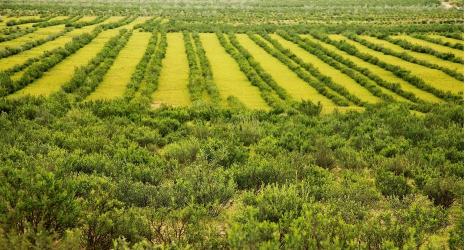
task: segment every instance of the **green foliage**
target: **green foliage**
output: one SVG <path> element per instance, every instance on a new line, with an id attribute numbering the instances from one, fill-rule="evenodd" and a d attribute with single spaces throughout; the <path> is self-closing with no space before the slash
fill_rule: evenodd
<path id="1" fill-rule="evenodd" d="M 460 238 L 459 221 L 447 221 L 451 208 L 461 207 L 463 180 L 456 166 L 462 166 L 461 145 L 463 139 L 461 106 L 441 105 L 423 117 L 413 116 L 406 107 L 395 105 L 374 106 L 363 112 L 317 116 L 300 113 L 255 112 L 243 110 L 226 110 L 215 108 L 167 108 L 151 110 L 123 102 L 73 104 L 73 99 L 62 94 L 47 98 L 27 98 L 14 101 L 0 101 L 0 129 L 3 136 L 0 140 L 0 173 L 1 245 L 9 247 L 27 246 L 43 248 L 55 242 L 82 247 L 107 249 L 115 246 L 123 248 L 163 247 L 184 248 L 297 248 L 314 246 L 324 248 L 408 248 L 428 245 L 428 239 L 452 224 L 449 240 L 451 246 L 458 246 Z"/>
<path id="2" fill-rule="evenodd" d="M 390 172 L 386 171 L 381 171 L 377 174 L 376 181 L 377 185 L 382 194 L 386 196 L 394 196 L 402 198 L 411 193 L 411 188 L 404 177 L 400 176 L 396 176 L 396 175 Z"/>

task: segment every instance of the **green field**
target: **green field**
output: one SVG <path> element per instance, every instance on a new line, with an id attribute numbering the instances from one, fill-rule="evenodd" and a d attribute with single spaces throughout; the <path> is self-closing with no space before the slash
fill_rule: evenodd
<path id="1" fill-rule="evenodd" d="M 67 58 L 63 61 L 44 74 L 44 76 L 17 92 L 9 96 L 11 98 L 17 98 L 29 95 L 37 96 L 42 95 L 49 95 L 60 90 L 61 86 L 68 82 L 73 77 L 73 69 L 83 66 L 89 62 L 102 48 L 107 41 L 112 37 L 118 34 L 118 30 L 115 29 L 102 32 L 88 45 L 81 49 L 75 54 Z"/>
<path id="2" fill-rule="evenodd" d="M 209 60 L 212 65 L 213 79 L 218 86 L 222 99 L 226 100 L 230 95 L 239 99 L 246 107 L 254 109 L 268 109 L 268 106 L 260 95 L 259 89 L 251 85 L 247 80 L 246 76 L 241 72 L 239 67 L 234 60 L 234 59 L 229 56 L 219 42 L 215 34 L 202 34 L 200 35 L 202 43 L 203 43 Z"/>
<path id="3" fill-rule="evenodd" d="M 0 0 L 0 249 L 101 250 L 199 249 L 250 250 L 316 249 L 321 250 L 447 250 L 464 249 L 464 24 L 463 1 L 453 0 L 157 0 L 130 1 L 111 0 Z"/>
<path id="4" fill-rule="evenodd" d="M 187 88 L 188 80 L 188 74 L 189 68 L 185 52 L 183 37 L 181 33 L 173 33 L 167 35 L 167 39 L 168 45 L 165 59 L 163 61 L 163 65 L 160 77 L 158 89 L 153 95 L 154 103 L 158 105 L 162 104 L 166 104 L 178 106 L 187 106 L 190 102 L 189 93 Z"/>
<path id="5" fill-rule="evenodd" d="M 141 32 L 136 32 L 131 37 L 125 48 L 121 51 L 110 69 L 105 76 L 102 82 L 96 90 L 88 98 L 88 100 L 111 99 L 120 97 L 124 94 L 126 87 L 137 64 L 142 57 L 146 47 L 149 41 L 150 35 L 149 33 Z"/>
<path id="6" fill-rule="evenodd" d="M 352 93 L 363 100 L 371 103 L 375 103 L 380 101 L 378 97 L 373 96 L 370 92 L 359 85 L 352 79 L 348 76 L 333 68 L 319 59 L 315 56 L 298 47 L 298 46 L 278 36 L 273 37 L 283 44 L 286 48 L 290 50 L 305 61 L 313 64 L 324 74 L 330 77 L 335 81 L 342 85 L 346 88 L 351 90 Z"/>
<path id="7" fill-rule="evenodd" d="M 345 40 L 350 44 L 354 46 L 362 52 L 371 54 L 386 62 L 393 64 L 398 65 L 403 68 L 410 70 L 414 74 L 419 77 L 420 77 L 426 82 L 435 87 L 446 91 L 450 91 L 456 93 L 463 93 L 463 83 L 457 80 L 438 70 L 425 67 L 421 65 L 411 63 L 394 56 L 388 55 L 375 51 L 364 46 L 356 42 L 348 40 L 342 35 L 331 35 L 330 38 L 337 40 Z"/>
<path id="8" fill-rule="evenodd" d="M 346 52 L 339 50 L 333 45 L 321 42 L 314 38 L 310 35 L 303 35 L 305 38 L 318 43 L 327 49 L 331 50 L 348 59 L 360 66 L 368 69 L 383 79 L 390 82 L 400 84 L 402 88 L 413 93 L 418 97 L 426 101 L 435 102 L 441 102 L 441 100 L 433 95 L 414 86 L 394 75 L 393 73 L 378 66 L 367 62 L 355 56 L 351 55 Z"/>
<path id="9" fill-rule="evenodd" d="M 60 32 L 64 31 L 64 25 L 60 25 L 56 26 L 53 26 L 37 30 L 37 31 L 21 37 L 6 42 L 0 43 L 0 50 L 3 50 L 7 48 L 12 48 L 19 47 L 24 44 L 35 40 L 42 39 L 51 35 L 57 34 Z"/>
<path id="10" fill-rule="evenodd" d="M 463 60 L 463 50 L 460 50 L 451 48 L 433 43 L 419 39 L 414 38 L 407 35 L 399 35 L 395 36 L 392 36 L 395 38 L 402 39 L 414 44 L 430 48 L 439 52 L 446 53 L 450 53 L 459 58 Z"/>
<path id="11" fill-rule="evenodd" d="M 319 94 L 288 68 L 257 45 L 245 35 L 238 35 L 238 39 L 249 51 L 260 64 L 273 78 L 284 89 L 295 99 L 299 101 L 302 100 L 310 100 L 314 102 L 320 102 L 329 109 L 333 108 L 334 104 L 329 100 Z"/>
<path id="12" fill-rule="evenodd" d="M 424 53 L 420 53 L 412 51 L 407 51 L 401 47 L 384 40 L 378 39 L 374 37 L 368 36 L 361 36 L 361 38 L 365 39 L 370 42 L 375 43 L 398 52 L 403 52 L 411 55 L 416 58 L 434 63 L 444 67 L 459 71 L 463 71 L 465 65 L 461 64 L 452 62 L 444 60 L 441 59 L 429 54 Z M 422 41 L 422 43 L 426 43 L 426 41 Z"/>
<path id="13" fill-rule="evenodd" d="M 432 38 L 440 39 L 446 42 L 448 42 L 452 44 L 462 44 L 463 46 L 464 42 L 462 40 L 454 39 L 455 38 L 450 38 L 448 37 L 435 34 L 429 34 L 428 36 Z"/>

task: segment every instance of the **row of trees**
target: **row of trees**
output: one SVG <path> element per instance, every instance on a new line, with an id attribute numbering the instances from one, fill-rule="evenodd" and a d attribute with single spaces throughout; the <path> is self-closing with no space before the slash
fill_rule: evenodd
<path id="1" fill-rule="evenodd" d="M 99 34 L 104 30 L 116 28 L 126 24 L 134 20 L 134 18 L 127 17 L 116 22 L 101 25 L 89 33 L 85 33 L 79 36 L 75 37 L 68 43 L 61 47 L 50 51 L 46 51 L 42 54 L 36 57 L 28 59 L 27 61 L 20 65 L 16 65 L 1 73 L 2 76 L 0 80 L 2 84 L 1 96 L 10 94 L 22 88 L 28 84 L 39 78 L 48 70 L 67 57 L 73 54 L 78 50 L 89 43 Z M 18 80 L 14 81 L 11 79 L 11 75 L 24 70 L 24 74 Z"/>
<path id="2" fill-rule="evenodd" d="M 444 60 L 450 61 L 456 63 L 463 63 L 463 59 L 459 58 L 458 58 L 452 53 L 445 53 L 437 51 L 432 48 L 415 44 L 412 43 L 404 39 L 398 39 L 388 36 L 381 36 L 377 38 L 383 39 L 390 42 L 400 46 L 401 47 L 405 49 L 421 53 L 424 53 L 429 54 Z"/>
<path id="3" fill-rule="evenodd" d="M 357 105 L 363 106 L 364 104 L 360 99 L 350 93 L 347 89 L 340 85 L 333 82 L 331 78 L 323 75 L 313 65 L 304 62 L 290 51 L 281 46 L 281 44 L 267 36 L 265 36 L 267 41 L 271 43 L 274 48 L 270 47 L 262 40 L 256 36 L 249 34 L 249 36 L 254 42 L 279 60 L 293 71 L 302 79 L 315 89 L 321 94 L 327 97 L 339 106 L 347 106 L 350 104 L 347 100 Z M 338 95 L 328 91 L 328 88 L 339 94 Z"/>
<path id="4" fill-rule="evenodd" d="M 198 35 L 197 33 L 196 39 L 192 34 L 188 32 L 183 33 L 184 46 L 185 48 L 189 66 L 189 80 L 188 87 L 192 101 L 193 102 L 206 102 L 210 101 L 214 103 L 218 104 L 220 100 L 219 92 L 213 82 L 211 70 L 211 67 L 199 39 Z"/>
<path id="5" fill-rule="evenodd" d="M 290 96 L 277 84 L 269 74 L 264 71 L 261 67 L 245 49 L 239 43 L 234 35 L 235 34 L 229 34 L 227 38 L 223 33 L 217 33 L 217 36 L 222 46 L 225 48 L 226 52 L 234 58 L 238 64 L 241 70 L 246 76 L 251 84 L 259 88 L 262 98 L 272 107 L 283 110 L 287 108 L 288 104 L 292 101 Z"/>
<path id="6" fill-rule="evenodd" d="M 463 43 L 461 43 L 461 41 L 454 42 L 446 41 L 438 37 L 439 38 L 435 38 L 424 34 L 412 34 L 413 37 L 440 45 L 449 47 L 455 49 L 463 50 L 464 48 Z"/>
<path id="7" fill-rule="evenodd" d="M 140 95 L 138 97 L 147 103 L 151 101 L 151 96 L 153 92 L 157 89 L 160 75 L 162 67 L 162 61 L 165 57 L 167 46 L 168 46 L 166 32 L 161 30 L 160 37 L 157 50 L 153 55 L 147 67 L 146 73 L 144 79 L 144 84 L 139 88 L 138 92 Z"/>
<path id="8" fill-rule="evenodd" d="M 13 26 L 18 25 L 31 23 L 44 22 L 49 20 L 53 17 L 51 16 L 47 16 L 49 17 L 41 17 L 37 18 L 37 17 L 26 18 L 16 19 L 10 20 L 6 22 L 6 26 Z"/>
<path id="9" fill-rule="evenodd" d="M 342 57 L 338 57 L 332 58 L 331 54 L 327 54 L 328 51 L 321 48 L 317 48 L 316 44 L 311 43 L 307 40 L 303 40 L 297 35 L 290 35 L 284 32 L 279 32 L 283 37 L 288 39 L 298 44 L 302 48 L 316 56 L 324 62 L 345 74 L 351 78 L 360 85 L 362 86 L 375 96 L 379 97 L 383 100 L 390 102 L 394 101 L 393 97 L 385 93 L 377 86 L 376 82 L 371 80 L 363 74 L 348 66 L 341 62 Z"/>
<path id="10" fill-rule="evenodd" d="M 460 97 L 451 93 L 440 90 L 428 84 L 422 79 L 416 76 L 412 75 L 410 71 L 401 67 L 383 61 L 376 57 L 369 54 L 360 52 L 358 49 L 344 41 L 337 42 L 333 41 L 331 44 L 344 51 L 352 55 L 356 56 L 365 61 L 369 63 L 374 64 L 383 68 L 391 72 L 398 77 L 408 82 L 418 88 L 427 91 L 440 98 L 447 100 L 460 100 Z M 383 51 L 385 48 L 369 42 L 357 36 L 352 34 L 347 37 L 362 44 L 372 49 L 379 51 Z"/>
<path id="11" fill-rule="evenodd" d="M 56 39 L 72 30 L 72 28 L 65 28 L 65 29 L 59 32 L 55 33 L 43 38 L 39 39 L 32 40 L 20 45 L 21 46 L 10 48 L 12 47 L 6 47 L 2 50 L 0 52 L 0 59 L 3 58 L 11 56 L 36 47 L 45 43 Z"/>
<path id="12" fill-rule="evenodd" d="M 406 53 L 402 52 L 397 52 L 393 50 L 374 43 L 372 43 L 352 33 L 348 34 L 347 33 L 347 37 L 366 46 L 371 49 L 381 52 L 385 54 L 395 56 L 412 63 L 418 64 L 427 67 L 434 69 L 440 70 L 449 75 L 463 82 L 463 72 L 459 72 L 455 70 L 438 65 L 424 60 L 418 59 Z"/>
<path id="13" fill-rule="evenodd" d="M 214 104 L 219 104 L 221 98 L 218 90 L 216 85 L 213 81 L 213 77 L 212 72 L 211 65 L 207 57 L 198 33 L 195 32 L 191 34 L 193 42 L 193 46 L 195 47 L 195 51 L 197 55 L 198 60 L 200 69 L 203 77 L 206 91 L 208 93 L 209 97 Z"/>
<path id="14" fill-rule="evenodd" d="M 445 33 L 442 33 L 440 34 L 446 37 L 455 39 L 459 40 L 463 40 L 464 36 L 463 38 L 463 33 L 457 32 L 449 32 Z"/>
<path id="15" fill-rule="evenodd" d="M 95 19 L 87 21 L 79 21 L 79 19 L 78 19 L 73 22 L 68 22 L 66 23 L 66 27 L 68 27 L 81 28 L 86 26 L 93 25 L 100 23 L 108 19 L 110 17 L 108 16 L 99 16 L 95 18 Z"/>
<path id="16" fill-rule="evenodd" d="M 63 90 L 67 93 L 71 93 L 75 96 L 77 100 L 82 100 L 95 90 L 95 89 L 102 80 L 106 73 L 110 68 L 120 51 L 126 44 L 133 32 L 122 28 L 117 36 L 113 37 L 107 42 L 99 53 L 86 65 L 77 69 L 76 70 L 71 80 L 63 86 Z"/>
<path id="17" fill-rule="evenodd" d="M 74 22 L 82 18 L 84 16 L 75 15 L 77 16 L 71 16 L 67 18 L 59 20 L 50 20 L 43 22 L 38 22 L 33 24 L 32 27 L 38 27 L 40 28 L 52 26 L 65 24 L 66 27 L 69 27 L 69 24 Z"/>
<path id="18" fill-rule="evenodd" d="M 362 67 L 352 61 L 351 60 L 340 55 L 335 52 L 325 48 L 323 46 L 308 39 L 304 39 L 306 43 L 317 49 L 322 51 L 336 60 L 342 63 L 348 67 L 357 71 L 370 79 L 377 84 L 411 101 L 420 105 L 412 107 L 418 109 L 426 108 L 426 103 L 420 99 L 416 97 L 413 93 L 405 90 L 401 88 L 400 84 L 388 82 L 369 70 L 368 68 Z M 318 39 L 322 42 L 330 43 L 334 42 L 325 34 L 312 33 L 312 36 Z"/>
<path id="19" fill-rule="evenodd" d="M 148 70 L 148 66 L 150 63 L 154 54 L 155 54 L 159 44 L 160 40 L 160 33 L 156 32 L 152 32 L 148 45 L 142 58 L 137 65 L 135 70 L 131 77 L 131 79 L 128 84 L 125 92 L 124 97 L 126 100 L 130 100 L 135 97 L 136 93 L 141 87 L 142 82 L 146 79 L 147 72 Z"/>
<path id="20" fill-rule="evenodd" d="M 31 64 L 25 70 L 21 77 L 15 81 L 11 81 L 10 74 L 3 72 L 6 78 L 1 87 L 0 96 L 5 96 L 14 92 L 24 87 L 40 77 L 51 68 L 60 62 L 64 59 L 73 54 L 78 50 L 92 41 L 101 31 L 101 28 L 89 34 L 90 33 L 86 33 L 79 36 L 75 37 L 68 43 L 64 47 L 60 47 L 52 51 L 47 53 L 42 57 L 38 60 L 30 60 Z M 19 67 L 15 69 L 16 71 Z"/>
<path id="21" fill-rule="evenodd" d="M 9 41 L 27 34 L 29 34 L 36 31 L 37 29 L 38 28 L 27 27 L 29 28 L 19 29 L 9 29 L 5 30 L 1 33 L 2 35 L 0 38 L 0 42 L 2 42 Z"/>

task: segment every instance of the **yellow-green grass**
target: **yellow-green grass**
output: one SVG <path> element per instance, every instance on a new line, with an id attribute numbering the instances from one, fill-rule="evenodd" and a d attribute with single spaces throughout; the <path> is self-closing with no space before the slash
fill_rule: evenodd
<path id="1" fill-rule="evenodd" d="M 71 41 L 73 37 L 86 33 L 90 32 L 98 25 L 93 25 L 91 26 L 87 26 L 79 29 L 75 29 L 53 40 L 33 48 L 22 52 L 12 56 L 0 59 L 0 71 L 8 70 L 16 65 L 20 65 L 25 63 L 29 59 L 34 58 L 41 55 L 46 51 L 50 51 L 58 48 L 63 46 L 67 43 Z"/>
<path id="2" fill-rule="evenodd" d="M 74 73 L 75 68 L 86 65 L 103 47 L 110 38 L 115 36 L 119 33 L 119 29 L 113 29 L 104 31 L 97 36 L 91 43 L 85 46 L 72 55 L 68 57 L 45 73 L 42 77 L 30 84 L 24 88 L 9 96 L 9 98 L 16 98 L 29 95 L 36 96 L 47 96 L 57 91 L 66 83 L 70 81 Z"/>
<path id="3" fill-rule="evenodd" d="M 167 36 L 167 48 L 166 55 L 162 63 L 162 67 L 158 87 L 152 97 L 153 101 L 158 104 L 166 104 L 176 106 L 188 106 L 190 103 L 190 99 L 188 89 L 188 83 L 189 67 L 186 53 L 182 33 L 169 33 Z"/>
<path id="4" fill-rule="evenodd" d="M 0 43 L 0 50 L 3 50 L 8 47 L 10 48 L 14 48 L 19 47 L 29 42 L 46 38 L 51 35 L 61 32 L 65 29 L 65 25 L 56 25 L 58 26 L 53 26 L 42 28 L 40 28 L 36 31 L 23 36 L 18 37 L 18 38 L 7 41 Z"/>
<path id="5" fill-rule="evenodd" d="M 205 33 L 199 35 L 212 69 L 213 79 L 220 93 L 222 99 L 225 100 L 230 96 L 234 96 L 247 107 L 253 109 L 268 109 L 268 106 L 261 96 L 258 88 L 250 84 L 246 77 L 239 67 L 235 60 L 229 55 L 221 45 L 216 35 L 211 33 Z"/>
<path id="6" fill-rule="evenodd" d="M 452 48 L 434 43 L 419 39 L 406 35 L 395 35 L 397 36 L 392 36 L 393 38 L 406 40 L 410 43 L 424 47 L 433 49 L 434 50 L 443 53 L 452 53 L 454 56 L 463 60 L 463 53 L 465 53 L 461 50 Z"/>
<path id="7" fill-rule="evenodd" d="M 303 37 L 319 44 L 325 48 L 339 55 L 361 67 L 367 68 L 369 70 L 374 74 L 375 74 L 382 79 L 391 83 L 396 83 L 400 84 L 401 88 L 406 91 L 413 93 L 417 97 L 423 100 L 436 103 L 442 101 L 441 99 L 435 96 L 428 92 L 424 91 L 397 77 L 393 73 L 378 66 L 367 62 L 357 57 L 340 50 L 334 46 L 318 40 L 314 38 L 310 35 L 301 35 Z"/>
<path id="8" fill-rule="evenodd" d="M 276 82 L 278 84 L 293 98 L 298 101 L 305 100 L 309 100 L 315 103 L 320 102 L 323 106 L 324 111 L 332 111 L 335 105 L 331 100 L 317 92 L 317 90 L 313 88 L 307 83 L 297 76 L 298 75 L 277 59 L 260 47 L 245 34 L 238 34 L 237 37 L 242 46 L 246 48 L 247 50 L 261 66 Z"/>
<path id="9" fill-rule="evenodd" d="M 276 34 L 272 34 L 271 37 L 278 41 L 281 45 L 288 49 L 305 62 L 310 63 L 316 67 L 322 74 L 327 76 L 331 78 L 334 82 L 340 85 L 345 87 L 348 91 L 362 100 L 370 103 L 374 103 L 382 101 L 377 97 L 375 96 L 348 76 L 340 71 L 327 64 L 316 56 L 307 52 L 307 51 L 301 48 L 297 45 L 287 40 Z"/>
<path id="10" fill-rule="evenodd" d="M 121 97 L 124 93 L 133 73 L 135 70 L 137 65 L 143 56 L 151 36 L 151 34 L 146 32 L 134 32 L 127 44 L 120 52 L 99 86 L 97 88 L 87 99 L 90 100 L 109 100 Z"/>
<path id="11" fill-rule="evenodd" d="M 370 42 L 384 47 L 385 48 L 390 49 L 396 52 L 400 52 L 405 53 L 415 58 L 429 62 L 447 68 L 462 72 L 464 68 L 464 65 L 459 63 L 450 62 L 450 61 L 443 60 L 435 56 L 429 54 L 416 52 L 410 50 L 406 50 L 403 48 L 399 46 L 388 41 L 369 36 L 363 35 L 360 36 L 360 37 Z"/>
<path id="12" fill-rule="evenodd" d="M 76 23 L 78 23 L 89 22 L 94 20 L 98 17 L 96 16 L 83 16 L 83 17 L 76 21 L 74 22 Z"/>
<path id="13" fill-rule="evenodd" d="M 463 40 L 460 40 L 436 34 L 429 34 L 428 37 L 435 39 L 440 39 L 445 42 L 447 42 L 454 45 L 456 44 L 460 44 L 462 45 L 464 44 Z"/>
<path id="14" fill-rule="evenodd" d="M 398 66 L 404 69 L 408 70 L 414 75 L 421 78 L 428 84 L 438 89 L 446 91 L 450 91 L 453 93 L 463 93 L 463 83 L 439 70 L 433 69 L 406 61 L 394 56 L 384 54 L 380 52 L 371 49 L 357 42 L 351 40 L 341 35 L 330 35 L 329 38 L 336 40 L 344 40 L 358 49 L 361 53 L 366 53 L 379 59 L 387 63 Z"/>
<path id="15" fill-rule="evenodd" d="M 124 16 L 112 16 L 102 22 L 100 23 L 98 23 L 98 25 L 103 24 L 113 23 L 118 21 L 124 18 Z"/>

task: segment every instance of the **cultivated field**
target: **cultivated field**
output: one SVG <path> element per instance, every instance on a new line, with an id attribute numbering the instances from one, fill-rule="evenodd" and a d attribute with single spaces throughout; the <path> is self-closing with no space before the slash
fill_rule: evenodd
<path id="1" fill-rule="evenodd" d="M 463 1 L 452 0 L 61 0 L 0 0 L 0 249 L 133 250 L 152 249 L 254 249 L 445 250 L 464 249 L 464 24 Z"/>
<path id="2" fill-rule="evenodd" d="M 362 109 L 368 105 L 383 102 L 395 102 L 406 103 L 413 110 L 422 111 L 428 103 L 445 102 L 463 97 L 463 42 L 441 33 L 429 33 L 426 38 L 415 33 L 405 33 L 380 37 L 376 34 L 331 34 L 319 33 L 317 37 L 308 34 L 280 31 L 266 34 L 251 32 L 243 33 L 173 32 L 165 31 L 168 24 L 157 17 L 141 17 L 137 18 L 120 16 L 105 17 L 91 16 L 62 16 L 44 19 L 38 16 L 23 16 L 13 20 L 31 20 L 25 28 L 18 23 L 17 35 L 10 39 L 11 34 L 4 35 L 5 39 L 0 44 L 0 69 L 3 73 L 3 80 L 13 87 L 3 85 L 2 95 L 11 98 L 42 95 L 47 96 L 62 91 L 73 77 L 76 68 L 88 66 L 91 72 L 100 66 L 91 62 L 103 48 L 110 46 L 109 40 L 127 36 L 114 55 L 102 55 L 101 63 L 112 61 L 99 82 L 95 82 L 83 100 L 106 100 L 123 98 L 137 65 L 150 45 L 166 36 L 166 47 L 162 50 L 163 57 L 148 60 L 162 60 L 157 86 L 152 93 L 144 93 L 152 102 L 154 108 L 162 105 L 187 106 L 199 101 L 216 102 L 221 106 L 236 105 L 252 109 L 265 109 L 286 105 L 304 100 L 322 105 L 324 114 L 335 110 Z M 60 49 L 76 44 L 79 38 L 90 35 L 87 41 L 66 55 L 60 55 Z M 222 36 L 231 48 L 227 50 L 218 38 Z M 10 17 L 4 17 L 2 22 L 5 27 Z M 51 65 L 43 65 L 49 60 L 54 60 Z M 158 35 L 160 39 L 149 39 Z M 152 44 L 158 50 L 159 44 Z M 192 47 L 188 52 L 186 46 Z M 127 33 L 120 33 L 124 29 Z"/>
<path id="3" fill-rule="evenodd" d="M 427 34 L 432 40 L 423 40 L 414 33 L 408 33 L 379 38 L 368 34 L 358 35 L 325 34 L 314 37 L 310 34 L 282 33 L 278 32 L 269 34 L 255 33 L 220 34 L 216 33 L 200 33 L 198 44 L 185 38 L 198 33 L 178 33 L 166 32 L 166 55 L 162 59 L 158 86 L 153 93 L 147 93 L 155 106 L 165 105 L 184 106 L 199 100 L 208 102 L 217 97 L 220 105 L 229 106 L 228 98 L 233 99 L 234 103 L 252 109 L 265 109 L 303 100 L 321 104 L 325 113 L 338 109 L 343 111 L 347 107 L 362 108 L 367 105 L 382 102 L 399 102 L 409 104 L 411 109 L 421 111 L 423 104 L 443 102 L 463 96 L 463 47 L 455 46 L 461 42 L 440 33 Z M 143 17 L 135 18 L 119 16 L 100 18 L 94 16 L 73 17 L 62 16 L 31 23 L 39 28 L 0 43 L 0 50 L 3 50 L 0 68 L 16 88 L 3 91 L 3 95 L 12 98 L 30 95 L 49 95 L 60 91 L 72 79 L 75 67 L 85 67 L 111 40 L 121 36 L 120 30 L 127 29 L 131 36 L 121 47 L 101 82 L 96 83 L 86 100 L 102 100 L 122 98 L 138 63 L 149 45 L 149 36 L 158 35 L 163 29 L 149 30 L 139 25 L 157 21 L 158 25 L 163 26 L 158 18 Z M 58 54 L 58 49 L 74 44 L 73 38 L 95 33 L 84 46 L 58 59 L 51 65 L 44 67 L 37 66 Z M 231 45 L 236 57 L 221 45 L 217 37 L 225 35 L 238 41 Z M 193 45 L 191 58 L 186 53 L 186 43 L 202 46 L 202 53 Z M 389 65 L 396 65 L 395 70 L 408 72 L 409 77 L 398 76 Z M 390 53 L 380 52 L 378 48 L 388 49 Z M 350 64 L 356 64 L 358 68 L 352 68 Z M 402 55 L 408 55 L 407 61 Z"/>

